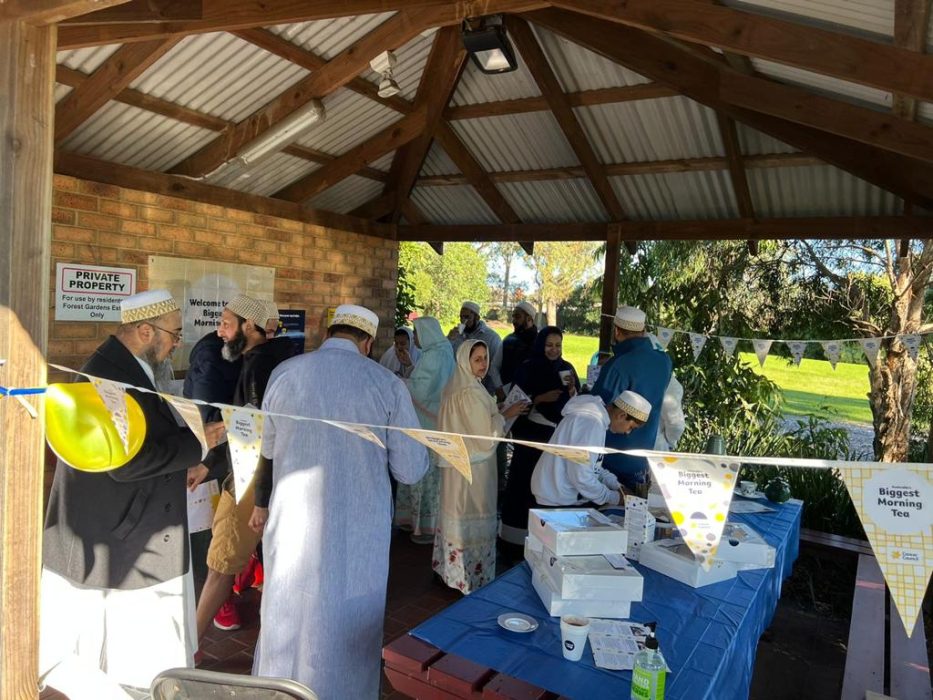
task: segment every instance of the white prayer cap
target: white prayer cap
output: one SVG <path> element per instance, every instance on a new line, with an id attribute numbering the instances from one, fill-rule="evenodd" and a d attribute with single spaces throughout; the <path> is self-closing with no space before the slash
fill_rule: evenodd
<path id="1" fill-rule="evenodd" d="M 479 316 L 481 312 L 479 304 L 473 301 L 467 301 L 462 302 L 461 309 L 467 309 L 473 312 Z"/>
<path id="2" fill-rule="evenodd" d="M 121 323 L 127 324 L 157 318 L 165 314 L 179 310 L 177 303 L 168 290 L 160 289 L 144 291 L 130 296 L 120 301 Z"/>
<path id="3" fill-rule="evenodd" d="M 622 306 L 617 309 L 614 319 L 614 325 L 626 330 L 635 331 L 643 331 L 645 327 L 646 314 L 640 308 L 629 306 Z"/>
<path id="4" fill-rule="evenodd" d="M 373 337 L 375 337 L 377 332 L 379 320 L 376 314 L 363 306 L 348 304 L 337 306 L 331 325 L 348 325 L 363 331 Z"/>
<path id="5" fill-rule="evenodd" d="M 228 302 L 225 308 L 238 316 L 250 321 L 259 326 L 264 326 L 268 317 L 268 310 L 265 302 L 254 298 L 244 294 L 238 294 L 232 300 Z"/>
<path id="6" fill-rule="evenodd" d="M 612 403 L 619 408 L 625 411 L 631 417 L 643 422 L 647 421 L 651 410 L 651 404 L 643 397 L 639 394 L 631 390 L 627 390 L 622 392 L 614 399 Z"/>
<path id="7" fill-rule="evenodd" d="M 280 316 L 279 309 L 277 305 L 274 301 L 266 300 L 262 302 L 265 305 L 267 310 L 266 323 L 270 321 L 280 321 Z"/>
<path id="8" fill-rule="evenodd" d="M 537 313 L 536 309 L 530 302 L 526 301 L 522 301 L 516 305 L 515 309 L 520 309 L 533 319 L 534 319 Z"/>

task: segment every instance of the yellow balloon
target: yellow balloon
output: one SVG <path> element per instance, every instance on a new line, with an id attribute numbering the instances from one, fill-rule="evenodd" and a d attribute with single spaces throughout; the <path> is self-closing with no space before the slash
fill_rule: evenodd
<path id="1" fill-rule="evenodd" d="M 45 401 L 46 431 L 47 442 L 55 454 L 66 463 L 78 470 L 92 472 L 103 472 L 123 466 L 139 452 L 146 437 L 146 417 L 136 399 L 126 392 L 128 428 L 127 442 L 129 449 L 125 448 L 108 410 L 93 385 L 87 382 L 52 384 L 48 386 Z"/>

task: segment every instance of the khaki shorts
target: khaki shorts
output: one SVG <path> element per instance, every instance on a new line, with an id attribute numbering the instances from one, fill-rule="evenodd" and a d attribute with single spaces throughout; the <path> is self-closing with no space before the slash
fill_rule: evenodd
<path id="1" fill-rule="evenodd" d="M 207 564 L 210 569 L 225 575 L 236 575 L 245 567 L 250 557 L 260 542 L 261 535 L 253 531 L 248 525 L 254 506 L 254 487 L 251 483 L 238 505 L 233 494 L 226 488 L 221 489 L 220 497 L 212 524 L 212 538 L 207 557 Z"/>

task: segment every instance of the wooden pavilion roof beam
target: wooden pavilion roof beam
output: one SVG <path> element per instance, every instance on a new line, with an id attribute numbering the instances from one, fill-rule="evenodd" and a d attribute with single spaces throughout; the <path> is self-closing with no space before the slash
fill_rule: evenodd
<path id="1" fill-rule="evenodd" d="M 56 105 L 55 116 L 55 144 L 60 143 L 105 104 L 119 94 L 134 80 L 179 42 L 180 38 L 168 38 L 121 47 L 112 55 L 85 80 Z"/>
<path id="2" fill-rule="evenodd" d="M 931 0 L 894 0 L 894 45 L 905 50 L 922 53 L 925 48 Z M 916 114 L 916 100 L 912 97 L 896 92 L 893 96 L 892 112 L 901 118 L 913 120 Z"/>
<path id="3" fill-rule="evenodd" d="M 63 23 L 72 24 L 88 24 L 130 22 L 151 22 L 197 20 L 203 19 L 202 0 L 130 0 L 123 3 L 66 19 Z M 97 2 L 97 8 L 102 4 Z"/>
<path id="4" fill-rule="evenodd" d="M 536 223 L 485 225 L 443 225 L 397 226 L 398 241 L 423 241 L 430 240 L 479 242 L 532 240 L 541 241 L 566 241 L 581 240 L 606 241 L 609 234 L 618 231 L 623 240 L 756 240 L 801 239 L 820 240 L 862 238 L 899 238 L 928 236 L 933 224 L 933 216 L 844 216 L 840 217 L 820 217 L 662 221 L 631 221 L 604 223 Z"/>
<path id="5" fill-rule="evenodd" d="M 0 3 L 0 22 L 13 21 L 25 21 L 31 25 L 42 26 L 65 21 L 71 18 L 76 17 L 99 10 L 127 3 L 130 0 L 44 0 L 40 3 L 36 0 L 6 0 Z"/>
<path id="6" fill-rule="evenodd" d="M 665 34 L 685 41 L 712 46 L 739 54 L 773 61 L 887 91 L 901 93 L 925 100 L 933 100 L 933 57 L 875 41 L 790 20 L 756 14 L 739 9 L 690 0 L 553 0 L 553 5 L 611 22 Z"/>
<path id="7" fill-rule="evenodd" d="M 905 157 L 785 120 L 731 105 L 721 98 L 719 89 L 722 72 L 729 70 L 728 66 L 712 64 L 642 31 L 621 25 L 601 22 L 577 13 L 560 10 L 545 10 L 529 13 L 528 18 L 550 30 L 651 79 L 668 85 L 696 101 L 847 171 L 880 187 L 906 198 L 916 198 L 917 203 L 933 209 L 933 167 L 921 161 Z"/>
<path id="8" fill-rule="evenodd" d="M 735 121 L 717 112 L 717 121 L 723 143 L 731 181 L 740 217 L 744 219 L 754 219 L 755 215 L 746 175 L 742 160 L 742 155 L 737 133 Z M 758 244 L 756 240 L 748 240 L 748 248 L 750 255 L 758 255 Z"/>
<path id="9" fill-rule="evenodd" d="M 425 21 L 425 28 L 434 26 L 457 25 L 465 18 L 505 12 L 520 12 L 547 7 L 551 3 L 540 0 L 462 0 L 454 3 L 449 0 L 318 0 L 262 0 L 202 0 L 202 19 L 186 21 L 102 23 L 90 25 L 64 26 L 59 28 L 58 45 L 59 50 L 99 45 L 144 41 L 178 35 L 185 35 L 309 21 L 394 11 L 412 13 Z M 67 2 L 60 0 L 61 5 L 90 4 L 92 0 L 86 0 Z M 28 6 L 32 0 L 16 0 L 16 4 Z"/>
<path id="10" fill-rule="evenodd" d="M 395 208 L 392 213 L 392 221 L 397 222 L 401 216 L 400 204 L 408 198 L 418 174 L 421 170 L 443 116 L 443 112 L 454 92 L 462 74 L 467 56 L 460 34 L 460 27 L 443 27 L 437 32 L 420 81 L 415 101 L 415 107 L 425 113 L 424 129 L 413 139 L 397 151 L 390 168 L 386 192 L 395 192 Z"/>
<path id="11" fill-rule="evenodd" d="M 529 25 L 523 20 L 510 16 L 506 21 L 509 33 L 547 102 L 563 133 L 584 169 L 589 180 L 610 218 L 617 221 L 627 219 L 626 215 L 607 177 L 606 172 L 592 148 L 584 131 L 573 112 L 572 107 L 535 36 Z M 626 242 L 630 253 L 634 253 L 634 246 Z"/>

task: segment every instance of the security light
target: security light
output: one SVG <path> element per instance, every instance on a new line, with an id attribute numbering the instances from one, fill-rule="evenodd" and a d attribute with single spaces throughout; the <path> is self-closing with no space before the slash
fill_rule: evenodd
<path id="1" fill-rule="evenodd" d="M 462 26 L 462 37 L 465 48 L 480 71 L 487 74 L 497 74 L 513 71 L 518 67 L 513 49 L 507 37 L 501 14 L 492 16 L 465 20 Z"/>

